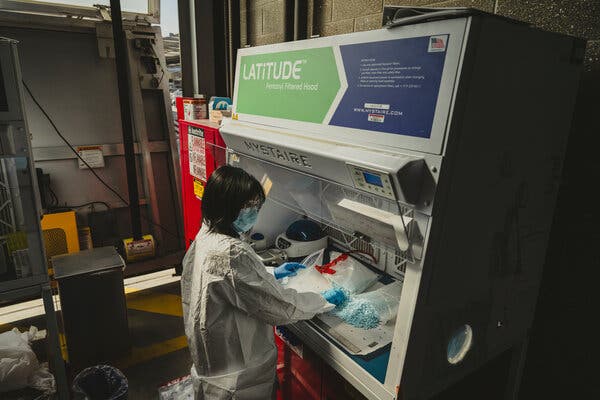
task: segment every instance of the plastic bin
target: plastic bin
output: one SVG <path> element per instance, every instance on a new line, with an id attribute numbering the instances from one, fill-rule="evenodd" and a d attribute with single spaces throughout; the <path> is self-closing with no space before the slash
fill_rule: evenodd
<path id="1" fill-rule="evenodd" d="M 87 368 L 80 372 L 75 378 L 73 382 L 73 389 L 76 400 L 126 400 L 128 397 L 128 383 L 127 379 L 121 371 L 114 367 L 107 365 L 99 365 Z"/>

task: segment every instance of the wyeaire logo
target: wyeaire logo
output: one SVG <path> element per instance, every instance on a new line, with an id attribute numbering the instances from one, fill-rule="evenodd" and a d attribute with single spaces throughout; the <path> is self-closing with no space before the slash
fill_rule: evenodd
<path id="1" fill-rule="evenodd" d="M 310 158 L 306 155 L 265 144 L 253 142 L 248 140 L 243 140 L 247 150 L 262 156 L 308 168 L 312 168 Z"/>

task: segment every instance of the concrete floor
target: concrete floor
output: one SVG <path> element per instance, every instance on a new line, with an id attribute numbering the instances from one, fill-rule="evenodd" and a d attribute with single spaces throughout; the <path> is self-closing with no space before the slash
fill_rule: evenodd
<path id="1" fill-rule="evenodd" d="M 184 333 L 179 282 L 177 281 L 146 289 L 126 287 L 129 325 L 132 344 L 132 353 L 121 359 L 110 362 L 122 371 L 129 381 L 129 399 L 158 399 L 158 387 L 172 380 L 189 374 L 191 362 Z M 43 314 L 0 326 L 0 332 L 17 327 L 21 332 L 33 325 L 41 329 L 45 329 L 45 320 Z M 31 389 L 0 394 L 1 399 L 12 400 L 22 400 L 35 399 L 40 395 Z M 69 373 L 75 374 L 76 370 Z"/>
<path id="2" fill-rule="evenodd" d="M 180 288 L 178 282 L 134 293 L 127 294 L 129 325 L 133 349 L 132 354 L 124 360 L 117 362 L 129 381 L 129 399 L 158 399 L 158 388 L 172 380 L 189 374 L 191 361 L 184 332 L 181 305 Z"/>

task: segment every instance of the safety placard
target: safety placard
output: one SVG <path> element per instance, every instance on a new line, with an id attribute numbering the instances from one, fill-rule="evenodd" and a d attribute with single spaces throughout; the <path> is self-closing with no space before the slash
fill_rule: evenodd
<path id="1" fill-rule="evenodd" d="M 200 181 L 196 179 L 194 179 L 193 186 L 194 191 L 194 195 L 199 199 L 201 200 L 203 196 L 204 190 L 204 184 Z"/>
<path id="2" fill-rule="evenodd" d="M 207 181 L 206 162 L 206 148 L 204 134 L 204 130 L 200 128 L 190 126 L 188 131 L 189 163 L 190 174 L 194 177 L 202 181 Z"/>
<path id="3" fill-rule="evenodd" d="M 92 168 L 103 168 L 105 165 L 102 149 L 102 146 L 81 146 L 77 147 L 77 151 L 80 157 L 78 160 L 79 169 L 87 169 L 88 165 Z"/>

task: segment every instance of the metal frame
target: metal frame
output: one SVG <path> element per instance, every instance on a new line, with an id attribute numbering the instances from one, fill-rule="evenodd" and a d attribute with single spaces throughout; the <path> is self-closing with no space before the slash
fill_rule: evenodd
<path id="1" fill-rule="evenodd" d="M 0 9 L 8 11 L 41 14 L 45 14 L 67 16 L 94 19 L 103 19 L 97 7 L 91 7 L 61 4 L 59 2 L 60 0 L 55 4 L 51 3 L 47 3 L 31 0 L 0 0 Z M 160 0 L 148 0 L 148 14 L 142 14 L 127 12 L 123 12 L 124 19 L 129 20 L 138 21 L 142 20 L 151 23 L 160 24 Z"/>
<path id="2" fill-rule="evenodd" d="M 147 33 L 140 32 L 138 28 L 135 32 L 126 29 L 126 46 L 128 57 L 134 131 L 138 142 L 138 146 L 142 159 L 142 177 L 145 181 L 144 185 L 146 197 L 149 203 L 153 222 L 157 225 L 161 224 L 160 212 L 158 207 L 156 186 L 151 154 L 154 148 L 154 141 L 150 141 L 148 137 L 148 129 L 146 125 L 142 88 L 140 62 L 136 56 L 135 39 L 149 39 Z M 171 159 L 172 185 L 171 189 L 175 195 L 176 201 L 175 207 L 177 211 L 179 231 L 183 229 L 183 223 L 181 209 L 181 178 L 178 172 L 179 164 L 176 139 L 173 130 L 173 117 L 170 108 L 170 99 L 168 95 L 168 79 L 164 79 L 167 72 L 166 63 L 163 56 L 156 54 L 164 74 L 159 86 L 153 89 L 163 92 L 164 115 L 167 120 L 165 122 L 169 129 L 168 136 L 168 141 L 161 141 L 163 150 L 166 143 L 170 149 Z M 155 47 L 162 48 L 162 38 L 159 27 L 146 28 L 148 33 L 152 33 L 152 38 L 155 42 Z M 154 230 L 154 236 L 160 243 L 163 233 L 160 228 Z M 182 245 L 184 240 L 182 235 L 180 241 Z"/>
<path id="3" fill-rule="evenodd" d="M 135 270 L 137 274 L 179 263 L 183 256 L 183 224 L 180 209 L 179 190 L 180 186 L 179 163 L 177 144 L 170 107 L 171 101 L 168 90 L 168 78 L 165 61 L 160 50 L 155 51 L 165 74 L 156 89 L 150 85 L 148 75 L 143 76 L 145 81 L 140 83 L 137 73 L 138 68 L 143 68 L 139 60 L 139 54 L 133 54 L 129 45 L 128 50 L 129 73 L 135 77 L 132 81 L 132 105 L 135 113 L 141 114 L 134 121 L 136 140 L 134 148 L 138 157 L 138 168 L 144 187 L 148 186 L 146 182 L 151 181 L 145 172 L 148 168 L 168 170 L 169 182 L 162 180 L 161 187 L 154 186 L 140 202 L 140 206 L 148 206 L 148 220 L 166 227 L 171 233 L 165 233 L 162 238 L 170 242 L 163 255 L 147 262 L 131 264 L 136 268 L 128 268 L 129 272 Z M 42 30 L 62 32 L 91 34 L 97 36 L 97 27 L 105 25 L 110 26 L 110 22 L 100 22 L 88 19 L 65 18 L 49 15 L 24 14 L 0 11 L 0 20 L 6 21 L 5 26 L 22 28 L 33 31 Z M 74 160 L 75 156 L 69 148 L 54 140 L 57 144 L 46 147 L 36 147 L 31 150 L 34 162 L 41 162 L 38 166 L 51 168 L 55 164 L 62 172 L 66 165 L 64 160 Z M 163 115 L 160 127 L 155 129 L 164 129 L 165 134 L 156 140 L 151 140 L 152 132 L 147 132 L 143 94 L 147 89 L 156 90 L 155 97 L 156 105 Z M 126 22 L 123 29 L 133 37 L 138 33 L 140 38 L 152 39 L 156 49 L 162 49 L 162 40 L 159 27 L 154 27 Z M 167 190 L 171 190 L 169 194 L 164 196 L 174 200 L 170 207 L 174 217 L 162 217 L 164 224 L 157 218 L 156 197 Z M 99 135 L 96 144 L 101 145 L 105 157 L 117 158 L 123 155 L 123 144 L 119 140 L 112 143 L 104 143 Z M 123 204 L 109 194 L 103 199 L 112 208 L 122 208 Z M 156 237 L 161 236 L 163 229 L 155 225 L 148 228 L 157 232 Z M 73 146 L 90 143 L 88 134 L 86 143 L 73 142 Z M 67 191 L 64 201 L 69 201 L 69 194 L 73 192 Z M 159 205 L 158 209 L 164 214 L 166 208 Z M 158 105 L 158 96 L 165 105 L 162 113 L 163 104 Z M 122 193 L 126 194 L 126 188 L 121 188 Z M 162 160 L 157 165 L 157 156 Z M 100 192 L 106 192 L 101 187 Z M 172 233 L 179 237 L 177 240 Z"/>
<path id="4" fill-rule="evenodd" d="M 0 178 L 0 234 L 3 234 L 7 226 L 12 231 L 16 230 L 15 217 L 12 199 L 10 195 L 10 187 L 9 178 L 6 169 L 6 159 L 0 159 L 0 168 L 2 171 Z"/>
<path id="5" fill-rule="evenodd" d="M 193 97 L 196 88 L 197 90 L 197 77 L 196 58 L 195 54 L 196 48 L 196 42 L 195 35 L 192 35 L 192 18 L 194 14 L 190 12 L 194 2 L 190 0 L 178 0 L 178 14 L 180 37 L 180 60 L 182 71 L 182 93 L 184 97 Z"/>
<path id="6" fill-rule="evenodd" d="M 63 31 L 68 30 L 74 32 L 79 32 L 86 33 L 95 28 L 97 21 L 89 19 L 66 18 L 56 15 L 44 15 L 29 13 L 24 13 L 8 11 L 0 9 L 0 21 L 3 25 L 8 27 L 29 28 L 34 27 L 38 29 L 43 29 L 55 31 Z"/>
<path id="7" fill-rule="evenodd" d="M 237 51 L 241 46 L 241 23 L 240 0 L 229 0 L 224 3 L 226 8 L 226 32 L 227 40 L 225 44 L 225 60 L 227 69 L 227 73 L 226 77 L 227 81 L 227 95 L 230 97 L 234 90 L 234 86 L 237 56 L 236 55 Z"/>
<path id="8" fill-rule="evenodd" d="M 141 214 L 138 206 L 139 202 L 139 190 L 137 176 L 136 159 L 134 149 L 134 136 L 131 105 L 131 96 L 133 85 L 131 83 L 129 73 L 131 63 L 127 54 L 127 44 L 125 31 L 123 31 L 122 16 L 120 0 L 110 0 L 110 5 L 113 39 L 114 57 L 116 66 L 118 91 L 119 95 L 120 115 L 124 149 L 125 167 L 128 190 L 128 194 L 131 230 L 133 241 L 142 240 Z"/>
<path id="9" fill-rule="evenodd" d="M 236 52 L 241 47 L 240 20 L 241 13 L 239 0 L 178 0 L 181 46 L 182 84 L 183 94 L 186 98 L 201 94 L 208 98 L 214 95 L 227 96 L 232 97 L 234 84 L 237 57 Z"/>
<path id="10" fill-rule="evenodd" d="M 148 135 L 143 108 L 143 101 L 140 84 L 139 75 L 138 61 L 134 55 L 135 50 L 133 46 L 134 39 L 139 36 L 129 30 L 125 32 L 129 71 L 130 77 L 129 77 L 133 119 L 133 125 L 138 144 L 141 151 L 142 163 L 141 174 L 146 183 L 142 186 L 145 190 L 146 197 L 149 201 L 150 209 L 153 222 L 157 224 L 161 223 L 160 213 L 158 209 L 156 188 L 152 164 L 151 155 L 148 149 L 149 145 Z M 155 238 L 160 242 L 162 238 L 162 233 L 158 228 L 154 232 Z"/>
<path id="11" fill-rule="evenodd" d="M 309 2 L 305 0 L 302 1 L 298 0 L 284 0 L 284 6 L 285 22 L 284 29 L 285 41 L 299 40 L 308 39 L 308 20 Z"/>
<path id="12" fill-rule="evenodd" d="M 160 89 L 162 90 L 166 121 L 165 122 L 169 129 L 167 142 L 169 146 L 171 155 L 171 164 L 174 181 L 172 183 L 173 190 L 176 195 L 176 207 L 178 210 L 179 224 L 183 233 L 183 221 L 181 191 L 181 175 L 179 172 L 180 167 L 178 147 L 178 138 L 174 128 L 176 123 L 173 118 L 173 114 L 170 106 L 171 102 L 169 91 L 169 79 L 163 79 Z M 160 30 L 158 30 L 159 34 L 157 34 L 157 44 L 159 48 L 164 48 L 162 35 L 160 34 Z M 148 150 L 152 153 L 154 146 L 154 142 L 148 142 Z M 166 72 L 167 66 L 163 56 L 161 61 Z M 184 243 L 184 238 L 182 232 L 181 242 Z"/>
<path id="13" fill-rule="evenodd" d="M 33 149 L 33 153 L 34 161 L 48 161 L 70 159 L 75 159 L 77 158 L 68 146 L 54 146 L 52 147 L 38 147 Z M 109 144 L 99 144 L 102 148 L 103 157 L 122 156 L 124 153 L 123 143 L 111 143 Z M 149 141 L 144 149 L 152 153 L 168 152 L 170 149 L 170 143 L 167 141 Z M 140 143 L 134 143 L 134 149 L 136 154 L 143 154 L 139 144 Z"/>
<path id="14" fill-rule="evenodd" d="M 148 16 L 154 20 L 149 21 L 156 24 L 160 24 L 160 0 L 148 0 Z"/>
<path id="15" fill-rule="evenodd" d="M 11 90 L 7 92 L 7 100 L 10 107 L 9 112 L 0 114 L 1 124 L 7 128 L 2 134 L 11 135 L 15 143 L 14 149 L 3 149 L 8 157 L 23 157 L 27 159 L 27 170 L 29 174 L 20 178 L 19 187 L 26 189 L 20 197 L 20 202 L 23 209 L 23 220 L 28 243 L 28 254 L 32 272 L 32 276 L 0 282 L 0 301 L 13 301 L 26 298 L 30 296 L 39 295 L 43 298 L 46 316 L 50 359 L 52 363 L 58 391 L 58 399 L 63 400 L 69 400 L 69 391 L 65 367 L 60 348 L 57 316 L 53 305 L 52 292 L 47 271 L 45 251 L 43 244 L 40 221 L 41 209 L 37 181 L 34 177 L 35 169 L 31 153 L 31 140 L 26 118 L 23 97 L 20 66 L 17 50 L 17 42 L 13 40 L 3 39 L 0 44 L 4 48 L 1 60 L 4 79 L 3 85 Z"/>
<path id="16" fill-rule="evenodd" d="M 193 94 L 202 94 L 208 98 L 214 95 L 221 95 L 228 94 L 227 77 L 228 73 L 227 62 L 227 23 L 228 18 L 227 7 L 227 2 L 218 0 L 197 0 L 193 2 L 192 39 L 192 47 L 195 43 L 195 53 L 198 73 L 198 93 Z"/>
<path id="17" fill-rule="evenodd" d="M 17 182 L 20 188 L 28 189 L 19 195 L 20 205 L 23 210 L 23 223 L 26 228 L 25 232 L 27 236 L 29 253 L 29 261 L 32 268 L 32 276 L 5 282 L 0 282 L 0 292 L 7 290 L 15 289 L 37 284 L 48 279 L 47 275 L 43 243 L 40 225 L 41 206 L 37 182 L 33 176 L 35 169 L 30 152 L 31 142 L 25 111 L 21 81 L 21 73 L 16 41 L 9 39 L 1 39 L 0 44 L 7 53 L 0 60 L 4 79 L 3 83 L 6 91 L 7 101 L 11 106 L 7 112 L 0 113 L 2 134 L 13 140 L 12 149 L 3 149 L 3 156 L 10 157 L 26 157 L 30 175 L 18 177 Z"/>

